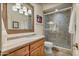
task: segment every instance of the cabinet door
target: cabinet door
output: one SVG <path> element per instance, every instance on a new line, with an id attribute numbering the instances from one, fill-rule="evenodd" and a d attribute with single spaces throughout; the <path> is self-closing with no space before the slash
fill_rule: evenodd
<path id="1" fill-rule="evenodd" d="M 22 48 L 11 53 L 6 56 L 22 56 L 29 55 L 29 46 L 25 46 L 27 47 Z"/>
<path id="2" fill-rule="evenodd" d="M 40 56 L 40 48 L 36 48 L 38 49 L 33 50 L 30 55 L 31 56 Z"/>
<path id="3" fill-rule="evenodd" d="M 32 51 L 30 55 L 33 56 L 44 56 L 45 55 L 44 52 L 44 46 L 43 45 L 41 46 L 36 49 Z"/>
<path id="4" fill-rule="evenodd" d="M 31 52 L 39 47 L 44 44 L 44 40 L 41 40 L 34 42 L 30 44 L 30 50 Z"/>

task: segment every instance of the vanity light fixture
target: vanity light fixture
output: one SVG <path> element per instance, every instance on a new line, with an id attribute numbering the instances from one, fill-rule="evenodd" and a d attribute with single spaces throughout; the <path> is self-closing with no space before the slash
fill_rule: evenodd
<path id="1" fill-rule="evenodd" d="M 32 10 L 27 8 L 19 3 L 16 3 L 16 5 L 12 7 L 13 12 L 14 11 L 17 11 L 21 14 L 27 15 L 31 15 L 32 14 Z"/>

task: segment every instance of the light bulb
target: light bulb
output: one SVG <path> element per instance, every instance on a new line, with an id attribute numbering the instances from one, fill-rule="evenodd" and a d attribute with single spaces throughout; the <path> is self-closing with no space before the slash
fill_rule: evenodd
<path id="1" fill-rule="evenodd" d="M 27 12 L 24 13 L 27 17 L 28 13 Z"/>
<path id="2" fill-rule="evenodd" d="M 21 4 L 17 3 L 16 4 L 16 8 L 19 9 L 21 8 Z"/>
<path id="3" fill-rule="evenodd" d="M 17 10 L 16 6 L 13 6 L 12 9 L 13 11 L 17 11 Z"/>
<path id="4" fill-rule="evenodd" d="M 23 11 L 27 11 L 27 8 L 25 7 L 23 7 Z"/>
<path id="5" fill-rule="evenodd" d="M 29 14 L 30 14 L 31 16 L 32 12 L 29 8 L 28 13 Z"/>
<path id="6" fill-rule="evenodd" d="M 19 13 L 22 14 L 23 14 L 23 9 L 19 9 Z"/>

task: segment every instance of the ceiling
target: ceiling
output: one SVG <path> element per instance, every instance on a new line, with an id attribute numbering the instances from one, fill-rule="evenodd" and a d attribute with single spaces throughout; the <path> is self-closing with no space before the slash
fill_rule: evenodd
<path id="1" fill-rule="evenodd" d="M 40 4 L 43 8 L 43 12 L 46 13 L 53 11 L 56 9 L 61 9 L 69 7 L 72 7 L 72 4 L 70 3 L 42 3 Z"/>

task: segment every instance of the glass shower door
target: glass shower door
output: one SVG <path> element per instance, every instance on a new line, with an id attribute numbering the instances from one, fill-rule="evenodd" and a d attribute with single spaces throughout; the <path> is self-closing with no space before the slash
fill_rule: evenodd
<path id="1" fill-rule="evenodd" d="M 71 36 L 68 31 L 69 24 L 70 18 L 71 10 L 67 10 L 67 11 L 60 12 L 48 15 L 45 16 L 45 32 L 46 40 L 52 42 L 53 42 L 54 45 L 59 46 L 61 47 L 70 49 L 71 47 Z M 56 23 L 57 27 L 56 29 L 59 28 L 57 29 L 59 30 L 55 31 L 50 30 L 50 25 L 47 23 L 49 22 L 51 21 L 55 23 Z M 53 30 L 53 27 L 52 28 Z"/>

